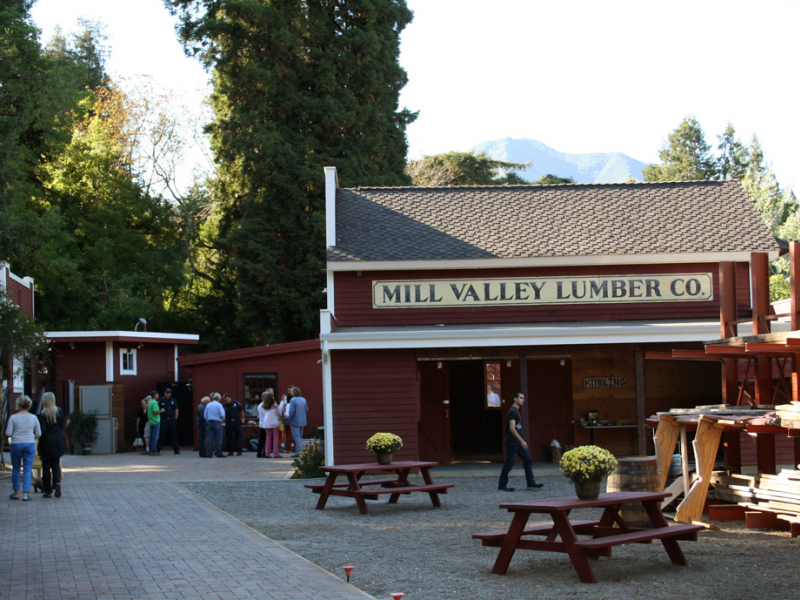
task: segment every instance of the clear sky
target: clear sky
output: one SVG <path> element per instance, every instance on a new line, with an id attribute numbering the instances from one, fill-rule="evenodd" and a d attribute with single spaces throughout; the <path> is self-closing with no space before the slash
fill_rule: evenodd
<path id="1" fill-rule="evenodd" d="M 800 57 L 797 26 L 800 21 L 800 2 L 793 0 L 659 0 L 607 0 L 600 2 L 581 0 L 407 0 L 416 17 L 402 36 L 401 62 L 410 77 L 400 104 L 421 114 L 408 130 L 411 158 L 469 147 L 505 137 L 536 139 L 560 151 L 578 153 L 620 151 L 642 161 L 653 162 L 663 141 L 687 114 L 696 116 L 713 146 L 729 120 L 744 143 L 757 133 L 783 187 L 800 185 L 800 123 L 796 116 Z M 194 60 L 184 57 L 174 31 L 174 22 L 160 0 L 38 0 L 32 14 L 46 41 L 58 23 L 65 31 L 74 28 L 78 15 L 105 23 L 111 55 L 108 65 L 112 75 L 148 74 L 165 87 L 178 90 L 184 98 L 201 97 L 194 92 L 205 87 L 208 77 Z"/>

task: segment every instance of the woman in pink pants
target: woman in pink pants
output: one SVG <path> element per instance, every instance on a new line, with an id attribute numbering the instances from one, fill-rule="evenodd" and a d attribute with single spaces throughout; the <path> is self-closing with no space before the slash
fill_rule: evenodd
<path id="1" fill-rule="evenodd" d="M 279 429 L 278 431 L 279 420 L 274 392 L 270 387 L 262 395 L 262 403 L 258 406 L 259 420 L 259 425 L 261 430 L 261 434 L 264 438 L 263 450 L 265 458 L 275 457 L 280 459 L 279 446 Z"/>

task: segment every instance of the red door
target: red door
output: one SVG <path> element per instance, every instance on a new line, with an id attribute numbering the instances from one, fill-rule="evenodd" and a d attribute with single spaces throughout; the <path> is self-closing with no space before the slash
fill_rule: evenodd
<path id="1" fill-rule="evenodd" d="M 441 463 L 448 463 L 452 461 L 450 437 L 449 370 L 447 361 L 441 363 L 440 369 L 437 362 L 418 362 L 420 372 L 421 400 L 421 410 L 419 426 L 419 459 L 425 461 L 435 461 Z"/>
<path id="2" fill-rule="evenodd" d="M 564 358 L 564 364 L 558 359 L 549 359 L 533 360 L 528 358 L 528 378 L 529 428 L 530 432 L 529 447 L 530 453 L 534 461 L 549 461 L 551 458 L 549 446 L 555 438 L 562 446 L 572 444 L 574 431 L 572 421 L 571 361 Z"/>

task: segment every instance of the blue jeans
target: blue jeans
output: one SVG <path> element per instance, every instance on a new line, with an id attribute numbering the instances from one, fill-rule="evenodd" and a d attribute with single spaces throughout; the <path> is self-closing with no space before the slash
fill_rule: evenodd
<path id="1" fill-rule="evenodd" d="M 508 486 L 508 476 L 514 464 L 515 457 L 519 455 L 523 462 L 524 466 L 526 479 L 529 486 L 535 483 L 532 467 L 532 459 L 527 449 L 523 448 L 520 442 L 515 441 L 513 442 L 506 442 L 506 448 L 507 448 L 505 461 L 500 476 L 498 487 L 502 488 Z"/>
<path id="2" fill-rule="evenodd" d="M 151 422 L 150 427 L 150 434 L 148 450 L 152 454 L 158 452 L 158 444 L 160 428 L 160 423 L 152 424 Z"/>
<path id="3" fill-rule="evenodd" d="M 198 444 L 199 450 L 199 456 L 204 458 L 207 454 L 207 446 L 206 425 L 206 421 L 197 421 L 198 431 L 198 436 L 199 440 Z"/>
<path id="4" fill-rule="evenodd" d="M 295 447 L 295 454 L 298 454 L 303 450 L 302 439 L 304 427 L 292 425 L 291 428 L 292 437 L 294 441 Z"/>
<path id="5" fill-rule="evenodd" d="M 27 495 L 30 491 L 32 468 L 35 452 L 35 443 L 12 443 L 10 446 L 10 451 L 12 462 L 12 485 L 15 492 L 20 491 L 20 468 L 23 472 L 22 483 L 22 492 Z"/>
<path id="6" fill-rule="evenodd" d="M 222 444 L 222 423 L 219 421 L 207 421 L 206 425 L 207 439 L 207 456 L 213 456 L 216 448 L 216 455 L 223 455 Z"/>

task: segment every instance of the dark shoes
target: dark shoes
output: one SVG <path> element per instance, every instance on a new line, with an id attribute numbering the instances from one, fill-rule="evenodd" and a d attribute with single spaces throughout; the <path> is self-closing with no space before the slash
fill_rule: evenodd
<path id="1" fill-rule="evenodd" d="M 224 458 L 227 457 L 223 454 L 217 454 L 216 457 L 220 458 Z"/>
<path id="2" fill-rule="evenodd" d="M 174 454 L 180 454 L 180 450 L 176 450 L 175 452 L 174 450 Z"/>
<path id="3" fill-rule="evenodd" d="M 56 483 L 54 487 L 55 489 L 55 496 L 56 498 L 60 498 L 61 496 L 61 487 L 60 483 Z"/>
<path id="4" fill-rule="evenodd" d="M 499 492 L 500 491 L 512 492 L 515 491 L 515 488 L 507 486 L 502 486 L 498 487 Z"/>
<path id="5" fill-rule="evenodd" d="M 242 452 L 238 452 L 237 455 L 238 456 L 242 456 Z"/>
<path id="6" fill-rule="evenodd" d="M 528 484 L 527 489 L 538 489 L 542 488 L 544 484 L 542 483 L 535 482 L 531 484 Z"/>
<path id="7" fill-rule="evenodd" d="M 46 498 L 52 498 L 52 495 L 50 493 L 46 493 L 41 497 Z"/>

